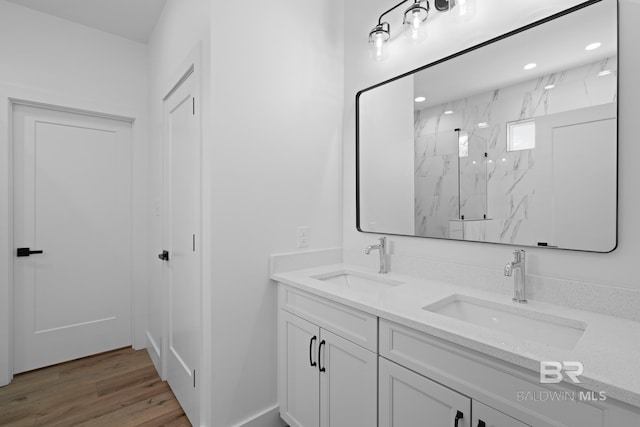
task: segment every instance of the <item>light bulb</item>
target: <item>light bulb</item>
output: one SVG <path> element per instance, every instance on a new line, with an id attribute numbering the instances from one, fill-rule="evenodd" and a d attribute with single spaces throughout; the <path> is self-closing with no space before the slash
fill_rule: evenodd
<path id="1" fill-rule="evenodd" d="M 420 13 L 418 12 L 414 12 L 413 15 L 413 26 L 414 30 L 418 30 L 420 26 L 421 22 Z"/>
<path id="2" fill-rule="evenodd" d="M 450 10 L 455 16 L 464 21 L 468 20 L 473 17 L 476 13 L 476 0 L 449 0 Z"/>
<path id="3" fill-rule="evenodd" d="M 412 6 L 405 11 L 403 24 L 405 28 L 404 29 L 405 36 L 411 43 L 419 43 L 425 40 L 427 36 L 426 29 L 426 21 L 428 17 L 429 8 L 428 1 L 423 5 L 423 1 L 416 0 Z"/>

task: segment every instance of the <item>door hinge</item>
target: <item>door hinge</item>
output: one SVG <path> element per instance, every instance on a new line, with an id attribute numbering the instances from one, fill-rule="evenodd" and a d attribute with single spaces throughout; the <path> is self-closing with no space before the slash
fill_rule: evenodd
<path id="1" fill-rule="evenodd" d="M 195 97 L 192 97 L 192 103 L 193 111 L 193 115 L 197 114 L 195 112 Z"/>
<path id="2" fill-rule="evenodd" d="M 196 250 L 196 237 L 194 233 L 192 236 L 192 247 L 194 253 Z"/>
<path id="3" fill-rule="evenodd" d="M 195 389 L 196 385 L 196 371 L 194 368 L 193 373 L 193 386 Z"/>

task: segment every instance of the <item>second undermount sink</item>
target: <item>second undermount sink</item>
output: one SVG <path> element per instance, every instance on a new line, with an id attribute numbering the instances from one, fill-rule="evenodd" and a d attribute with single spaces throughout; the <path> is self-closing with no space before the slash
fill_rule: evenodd
<path id="1" fill-rule="evenodd" d="M 342 271 L 339 271 L 312 276 L 316 279 L 327 282 L 360 292 L 372 293 L 376 293 L 401 284 L 403 283 L 383 277 L 357 272 L 340 270 Z"/>
<path id="2" fill-rule="evenodd" d="M 533 341 L 562 349 L 573 349 L 584 332 L 587 325 L 580 321 L 523 309 L 519 306 L 512 306 L 456 294 L 422 308 L 425 310 L 493 330 L 509 334 L 513 336 Z"/>

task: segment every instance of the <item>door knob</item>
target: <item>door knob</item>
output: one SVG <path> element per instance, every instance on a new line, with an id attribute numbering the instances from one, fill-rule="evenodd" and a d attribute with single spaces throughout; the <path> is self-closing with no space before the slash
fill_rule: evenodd
<path id="1" fill-rule="evenodd" d="M 17 248 L 17 257 L 27 257 L 31 255 L 32 254 L 42 254 L 44 250 L 31 250 L 27 247 L 28 248 Z"/>
<path id="2" fill-rule="evenodd" d="M 169 261 L 169 252 L 166 250 L 162 250 L 164 251 L 160 254 L 158 256 L 159 259 L 165 261 Z"/>

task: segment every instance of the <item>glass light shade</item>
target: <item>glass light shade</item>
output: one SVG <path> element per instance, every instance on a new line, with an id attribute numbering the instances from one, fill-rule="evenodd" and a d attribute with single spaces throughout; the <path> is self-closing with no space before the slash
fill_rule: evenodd
<path id="1" fill-rule="evenodd" d="M 428 2 L 416 0 L 414 4 L 405 11 L 403 23 L 405 36 L 411 43 L 419 43 L 427 39 L 427 30 L 426 21 L 428 17 L 429 7 Z M 421 4 L 426 3 L 426 8 Z"/>
<path id="2" fill-rule="evenodd" d="M 464 21 L 468 20 L 474 17 L 476 13 L 476 0 L 449 0 L 449 8 L 450 12 L 454 14 L 458 18 Z"/>
<path id="3" fill-rule="evenodd" d="M 389 23 L 382 23 L 375 26 L 369 35 L 369 49 L 371 58 L 377 61 L 382 61 L 386 59 L 388 55 L 387 43 L 390 38 Z"/>

